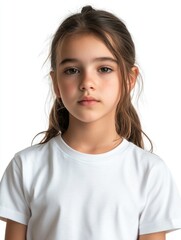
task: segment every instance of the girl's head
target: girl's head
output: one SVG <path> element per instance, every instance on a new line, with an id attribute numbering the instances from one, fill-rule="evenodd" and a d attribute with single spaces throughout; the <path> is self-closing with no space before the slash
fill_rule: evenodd
<path id="1" fill-rule="evenodd" d="M 138 116 L 131 102 L 131 98 L 130 93 L 134 84 L 133 84 L 138 74 L 138 70 L 135 64 L 135 48 L 131 36 L 124 23 L 119 18 L 108 12 L 100 10 L 96 10 L 89 6 L 87 6 L 82 8 L 81 13 L 74 14 L 64 20 L 57 30 L 54 36 L 51 47 L 51 67 L 53 72 L 56 72 L 57 68 L 57 56 L 58 50 L 63 42 L 70 37 L 82 34 L 90 34 L 95 36 L 101 40 L 109 50 L 115 58 L 117 60 L 121 76 L 120 86 L 121 90 L 120 99 L 117 105 L 115 120 L 116 129 L 118 134 L 123 137 L 141 147 L 143 147 L 142 133 L 143 133 Z M 62 101 L 59 97 L 56 97 L 55 101 L 50 114 L 49 123 L 49 127 L 42 142 L 42 143 L 46 142 L 55 136 L 66 131 L 69 124 L 69 113 Z"/>

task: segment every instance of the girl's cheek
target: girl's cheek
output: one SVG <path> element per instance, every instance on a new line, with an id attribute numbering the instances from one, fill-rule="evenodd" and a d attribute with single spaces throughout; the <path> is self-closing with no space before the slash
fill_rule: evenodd
<path id="1" fill-rule="evenodd" d="M 75 87 L 74 84 L 68 84 L 62 88 L 62 91 L 68 93 L 73 93 L 77 91 L 76 85 Z"/>

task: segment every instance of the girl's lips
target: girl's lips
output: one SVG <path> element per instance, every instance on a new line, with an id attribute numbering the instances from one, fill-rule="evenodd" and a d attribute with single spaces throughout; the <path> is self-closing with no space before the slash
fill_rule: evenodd
<path id="1" fill-rule="evenodd" d="M 99 101 L 97 99 L 91 96 L 83 96 L 79 101 L 79 102 L 82 101 Z"/>
<path id="2" fill-rule="evenodd" d="M 94 100 L 82 100 L 78 102 L 80 105 L 85 106 L 91 106 L 99 102 L 100 101 Z"/>
<path id="3" fill-rule="evenodd" d="M 83 106 L 91 106 L 99 102 L 98 100 L 92 97 L 83 97 L 82 99 L 78 101 L 79 104 Z"/>

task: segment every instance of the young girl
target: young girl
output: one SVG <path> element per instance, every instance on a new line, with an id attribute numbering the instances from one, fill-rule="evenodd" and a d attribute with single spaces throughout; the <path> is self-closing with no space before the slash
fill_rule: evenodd
<path id="1" fill-rule="evenodd" d="M 134 87 L 139 73 L 138 69 L 135 65 L 135 49 L 131 36 L 123 22 L 109 12 L 93 9 L 89 6 L 85 6 L 82 11 L 67 18 L 60 26 L 54 36 L 51 48 L 51 76 L 56 98 L 50 114 L 49 126 L 41 143 L 30 147 L 16 154 L 5 172 L 0 185 L 0 217 L 7 221 L 6 234 L 6 240 L 109 240 L 164 240 L 166 232 L 181 228 L 181 199 L 168 169 L 163 161 L 157 156 L 145 150 L 143 143 L 143 133 L 138 116 L 131 102 L 131 91 Z"/>

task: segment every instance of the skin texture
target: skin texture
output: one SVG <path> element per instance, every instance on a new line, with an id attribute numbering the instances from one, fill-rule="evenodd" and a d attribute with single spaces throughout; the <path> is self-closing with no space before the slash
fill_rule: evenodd
<path id="1" fill-rule="evenodd" d="M 166 240 L 166 236 L 165 232 L 160 232 L 158 233 L 148 234 L 139 236 L 138 240 Z"/>
<path id="2" fill-rule="evenodd" d="M 57 66 L 56 79 L 57 85 L 55 85 L 55 91 L 62 100 L 72 117 L 72 121 L 75 118 L 81 122 L 88 123 L 94 122 L 109 115 L 110 119 L 114 117 L 115 109 L 120 98 L 120 92 L 119 70 L 115 58 L 100 40 L 92 35 L 77 35 L 66 39 L 62 44 L 57 55 Z M 93 97 L 99 102 L 85 106 L 78 104 L 78 101 L 84 97 Z M 101 58 L 106 57 L 113 60 L 101 60 Z M 114 90 L 114 93 L 110 90 Z"/>
<path id="3" fill-rule="evenodd" d="M 8 220 L 7 223 L 6 229 L 5 240 L 26 240 L 26 234 L 27 226 L 10 220 Z"/>

